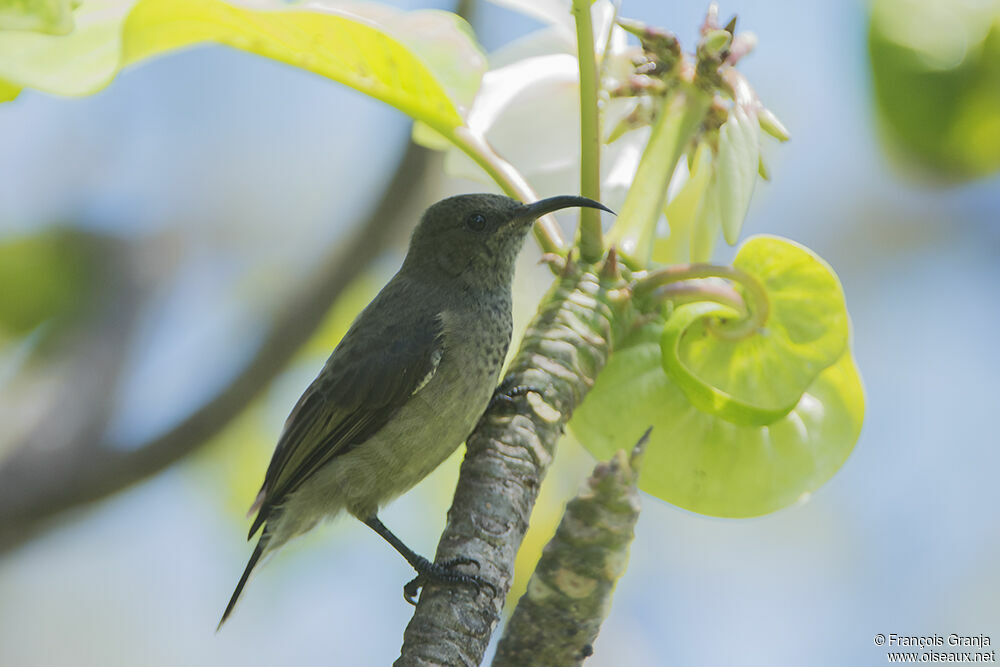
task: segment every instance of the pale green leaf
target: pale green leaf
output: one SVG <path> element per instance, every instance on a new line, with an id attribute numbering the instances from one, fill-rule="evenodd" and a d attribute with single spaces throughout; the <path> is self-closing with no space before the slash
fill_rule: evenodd
<path id="1" fill-rule="evenodd" d="M 808 497 L 842 466 L 858 438 L 864 414 L 863 389 L 850 352 L 820 373 L 789 414 L 768 426 L 736 424 L 696 408 L 664 372 L 660 362 L 661 321 L 649 323 L 628 338 L 612 356 L 569 424 L 571 431 L 597 459 L 607 459 L 619 449 L 627 449 L 648 426 L 654 426 L 644 457 L 640 487 L 649 493 L 688 510 L 716 516 L 747 517 L 769 513 Z"/>
<path id="2" fill-rule="evenodd" d="M 309 70 L 349 86 L 389 104 L 435 128 L 450 129 L 463 123 L 459 113 L 440 82 L 436 80 L 426 65 L 404 45 L 371 20 L 336 8 L 313 3 L 307 11 L 297 9 L 266 11 L 244 9 L 215 0 L 139 0 L 124 25 L 123 61 L 128 64 L 159 54 L 206 41 L 224 44 Z"/>
<path id="3" fill-rule="evenodd" d="M 452 145 L 449 139 L 445 137 L 424 123 L 418 121 L 413 124 L 412 135 L 412 140 L 419 145 L 434 150 L 443 151 L 448 149 Z"/>
<path id="4" fill-rule="evenodd" d="M 80 4 L 80 0 L 1 0 L 0 5 L 0 30 L 23 30 L 58 35 L 66 34 L 72 31 L 74 26 L 73 9 Z"/>
<path id="5" fill-rule="evenodd" d="M 842 288 L 834 272 L 823 260 L 803 246 L 778 237 L 758 236 L 750 239 L 742 246 L 733 264 L 757 280 L 767 295 L 770 312 L 764 326 L 746 337 L 735 340 L 725 339 L 714 332 L 711 323 L 738 317 L 732 310 L 714 303 L 695 303 L 679 306 L 670 316 L 661 339 L 664 369 L 671 378 L 700 409 L 737 423 L 768 424 L 782 417 L 795 407 L 802 395 L 822 371 L 841 357 L 848 342 L 848 317 Z"/>
<path id="6" fill-rule="evenodd" d="M 122 24 L 132 2 L 119 0 L 87 0 L 74 12 L 76 28 L 64 37 L 16 31 L 0 31 L 0 76 L 11 89 L 32 88 L 50 93 L 72 96 L 90 94 L 103 87 L 110 81 L 119 67 Z"/>
<path id="7" fill-rule="evenodd" d="M 30 87 L 62 95 L 87 95 L 105 86 L 122 67 L 162 54 L 203 43 L 222 44 L 281 61 L 342 83 L 389 104 L 445 134 L 462 124 L 461 107 L 472 102 L 486 63 L 466 24 L 453 14 L 437 11 L 403 13 L 375 5 L 343 5 L 331 2 L 312 2 L 306 5 L 287 5 L 276 0 L 255 4 L 253 9 L 214 0 L 140 0 L 134 4 L 117 0 L 87 0 L 77 12 L 77 30 L 61 39 L 31 33 L 0 33 L 0 77 L 14 87 Z"/>
<path id="8" fill-rule="evenodd" d="M 0 103 L 10 101 L 17 98 L 20 93 L 21 88 L 6 81 L 0 79 Z"/>

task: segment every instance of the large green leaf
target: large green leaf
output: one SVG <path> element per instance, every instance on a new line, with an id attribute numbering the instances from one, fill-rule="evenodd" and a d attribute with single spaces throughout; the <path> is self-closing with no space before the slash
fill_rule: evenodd
<path id="1" fill-rule="evenodd" d="M 11 97 L 9 90 L 24 86 L 62 95 L 88 95 L 108 84 L 120 68 L 160 54 L 207 42 L 219 43 L 278 60 L 338 81 L 395 107 L 445 134 L 462 123 L 460 108 L 473 99 L 486 63 L 466 24 L 453 14 L 437 11 L 402 13 L 376 5 L 343 5 L 327 1 L 291 6 L 277 0 L 253 5 L 265 9 L 250 9 L 215 0 L 140 0 L 134 3 L 118 0 L 86 0 L 76 13 L 77 29 L 65 37 L 9 32 L 0 32 L 0 82 L 0 97 Z"/>
<path id="2" fill-rule="evenodd" d="M 670 316 L 661 339 L 664 369 L 671 378 L 700 409 L 737 423 L 765 425 L 779 419 L 793 409 L 820 373 L 842 356 L 848 342 L 848 317 L 842 288 L 834 272 L 821 258 L 802 246 L 778 237 L 759 236 L 749 239 L 741 248 L 732 264 L 758 281 L 767 296 L 769 312 L 765 325 L 747 336 L 732 340 L 714 334 L 713 325 L 721 320 L 735 320 L 739 314 L 715 303 L 693 303 L 678 307 Z"/>
<path id="3" fill-rule="evenodd" d="M 804 498 L 828 480 L 845 462 L 859 435 L 865 409 L 861 381 L 848 349 L 838 361 L 821 372 L 788 415 L 766 426 L 736 424 L 697 408 L 662 369 L 659 339 L 664 324 L 662 320 L 649 323 L 630 336 L 612 356 L 569 424 L 573 433 L 597 459 L 608 459 L 616 450 L 630 447 L 639 433 L 652 424 L 653 429 L 645 456 L 640 488 L 680 507 L 704 514 L 727 517 L 748 517 L 772 512 Z"/>
<path id="4" fill-rule="evenodd" d="M 739 325 L 740 313 L 713 302 L 690 303 L 673 309 L 668 318 L 648 322 L 619 345 L 569 425 L 575 435 L 597 458 L 607 458 L 650 425 L 654 426 L 640 485 L 644 490 L 687 509 L 717 516 L 742 517 L 767 513 L 788 505 L 819 487 L 843 464 L 859 435 L 864 413 L 863 389 L 848 346 L 848 318 L 842 289 L 836 276 L 823 260 L 804 247 L 777 237 L 760 236 L 749 239 L 739 251 L 733 265 L 753 278 L 766 295 L 769 313 L 763 326 L 734 340 L 719 334 Z M 739 287 L 753 310 L 762 312 L 750 292 Z"/>

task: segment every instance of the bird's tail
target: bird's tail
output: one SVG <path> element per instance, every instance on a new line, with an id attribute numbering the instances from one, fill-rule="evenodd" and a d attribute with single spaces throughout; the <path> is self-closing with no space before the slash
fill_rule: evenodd
<path id="1" fill-rule="evenodd" d="M 217 632 L 227 620 L 234 608 L 248 580 L 251 573 L 259 561 L 265 550 L 266 544 L 266 537 L 262 536 L 259 540 L 238 583 L 234 592 L 225 610 L 217 627 Z"/>

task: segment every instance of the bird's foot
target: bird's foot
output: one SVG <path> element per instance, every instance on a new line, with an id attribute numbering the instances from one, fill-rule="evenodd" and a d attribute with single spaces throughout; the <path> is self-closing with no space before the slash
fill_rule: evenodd
<path id="1" fill-rule="evenodd" d="M 510 407 L 515 403 L 514 399 L 532 392 L 539 394 L 543 392 L 539 389 L 529 385 L 520 385 L 505 380 L 498 386 L 490 400 L 488 409 L 494 409 L 499 405 Z"/>
<path id="2" fill-rule="evenodd" d="M 412 605 L 416 605 L 417 598 L 420 591 L 427 583 L 460 584 L 475 587 L 477 595 L 484 586 L 490 589 L 494 598 L 498 595 L 498 590 L 493 584 L 478 576 L 456 571 L 455 568 L 460 565 L 474 565 L 478 568 L 480 564 L 476 560 L 464 557 L 453 558 L 439 563 L 431 562 L 421 556 L 416 563 L 412 563 L 419 574 L 404 586 L 403 593 L 404 599 Z"/>
<path id="3" fill-rule="evenodd" d="M 539 264 L 546 264 L 553 268 L 554 271 L 561 273 L 565 268 L 567 264 L 567 258 L 555 253 L 544 253 L 539 260 Z"/>

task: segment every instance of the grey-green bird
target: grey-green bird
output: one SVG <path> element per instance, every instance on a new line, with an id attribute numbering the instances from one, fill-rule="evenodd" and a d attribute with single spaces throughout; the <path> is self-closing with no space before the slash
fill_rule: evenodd
<path id="1" fill-rule="evenodd" d="M 219 624 L 225 623 L 258 560 L 323 520 L 345 510 L 378 532 L 419 572 L 403 591 L 409 601 L 426 579 L 479 585 L 487 582 L 451 569 L 470 560 L 433 564 L 410 550 L 377 519 L 378 509 L 426 477 L 466 439 L 492 398 L 511 338 L 511 290 L 516 258 L 535 219 L 566 207 L 608 208 L 588 198 L 561 195 L 526 205 L 505 196 L 487 194 L 451 196 L 427 209 L 414 231 L 403 266 L 358 317 L 289 415 L 251 512 L 258 511 L 248 538 L 264 530 Z"/>

